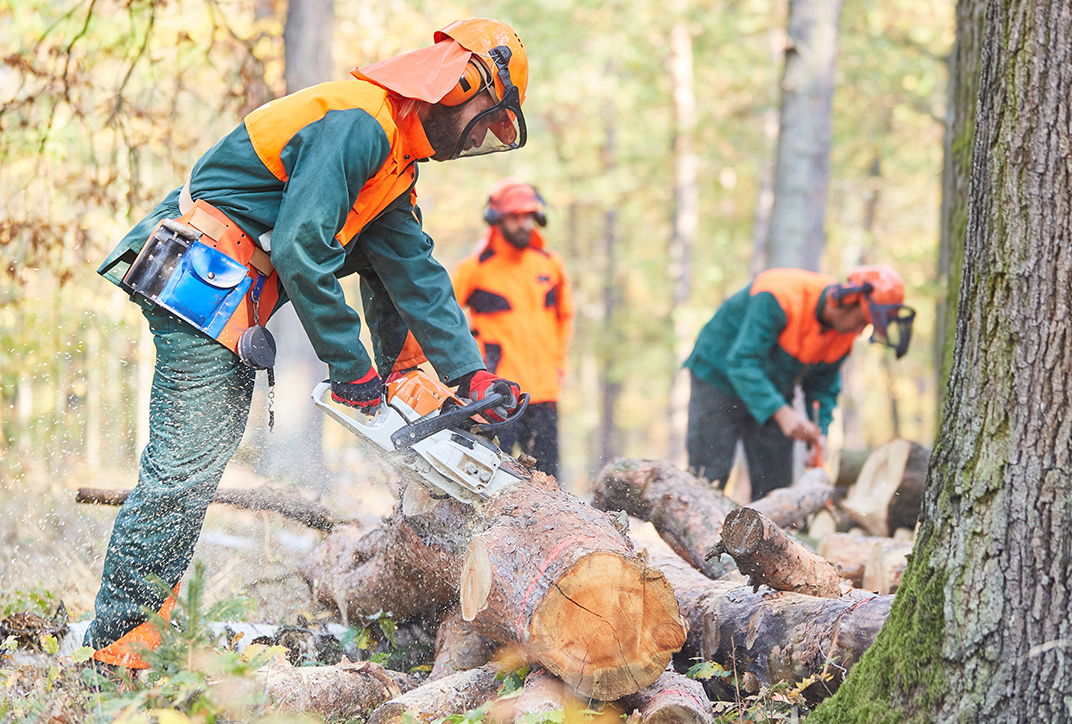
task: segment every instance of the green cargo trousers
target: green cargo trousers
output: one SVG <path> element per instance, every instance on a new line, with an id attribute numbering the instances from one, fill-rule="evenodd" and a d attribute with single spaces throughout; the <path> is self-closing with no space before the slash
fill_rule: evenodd
<path id="1" fill-rule="evenodd" d="M 209 505 L 226 466 L 239 445 L 246 426 L 255 380 L 255 371 L 242 363 L 230 350 L 159 307 L 144 311 L 154 338 L 156 358 L 150 401 L 149 440 L 141 456 L 138 483 L 119 511 L 107 549 L 101 585 L 95 601 L 95 617 L 85 635 L 84 644 L 100 650 L 146 620 L 141 607 L 159 610 L 165 599 L 147 579 L 157 576 L 173 589 L 188 567 Z"/>

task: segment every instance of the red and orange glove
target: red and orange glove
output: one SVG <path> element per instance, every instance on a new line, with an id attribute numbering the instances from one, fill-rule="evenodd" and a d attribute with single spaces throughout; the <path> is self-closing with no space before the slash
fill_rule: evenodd
<path id="1" fill-rule="evenodd" d="M 375 368 L 372 368 L 360 379 L 349 382 L 331 382 L 332 398 L 335 402 L 359 409 L 369 416 L 375 414 L 382 400 L 383 390 L 383 382 Z"/>
<path id="2" fill-rule="evenodd" d="M 503 404 L 489 409 L 483 413 L 488 419 L 494 422 L 502 422 L 516 409 L 521 393 L 520 387 L 517 383 L 504 379 L 484 370 L 477 370 L 469 379 L 467 383 L 463 381 L 459 387 L 458 394 L 462 397 L 467 397 L 476 402 L 483 400 L 489 395 L 495 393 L 502 394 L 506 399 Z"/>

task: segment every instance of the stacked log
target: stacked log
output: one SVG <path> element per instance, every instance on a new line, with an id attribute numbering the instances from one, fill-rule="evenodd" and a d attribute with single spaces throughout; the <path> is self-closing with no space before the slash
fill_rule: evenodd
<path id="1" fill-rule="evenodd" d="M 610 518 L 557 487 L 554 480 L 536 472 L 531 481 L 506 487 L 481 506 L 470 507 L 445 499 L 417 515 L 406 516 L 400 504 L 386 523 L 362 538 L 332 534 L 319 551 L 314 551 L 301 571 L 315 586 L 321 602 L 364 617 L 385 609 L 399 618 L 460 602 L 462 617 L 474 632 L 501 645 L 520 646 L 526 654 L 585 696 L 612 701 L 655 682 L 686 638 L 673 591 L 663 575 L 643 562 Z"/>
<path id="2" fill-rule="evenodd" d="M 883 539 L 874 545 L 866 561 L 860 588 L 883 595 L 895 593 L 900 583 L 913 547 L 911 542 L 889 539 Z"/>
<path id="3" fill-rule="evenodd" d="M 898 439 L 879 447 L 868 458 L 841 505 L 856 522 L 870 535 L 890 538 L 898 528 L 913 530 L 917 522 L 926 480 L 930 450 L 908 440 Z"/>

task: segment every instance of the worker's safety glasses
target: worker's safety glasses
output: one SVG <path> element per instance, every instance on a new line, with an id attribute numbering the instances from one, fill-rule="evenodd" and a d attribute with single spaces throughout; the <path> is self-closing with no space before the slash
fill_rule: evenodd
<path id="1" fill-rule="evenodd" d="M 452 158 L 482 155 L 522 148 L 527 140 L 527 131 L 521 108 L 520 90 L 511 82 L 508 64 L 512 54 L 507 46 L 498 46 L 488 51 L 496 66 L 496 72 L 504 90 L 502 99 L 495 105 L 481 112 L 466 125 Z M 489 92 L 494 88 L 494 83 L 490 83 Z"/>
<path id="2" fill-rule="evenodd" d="M 910 341 L 915 312 L 912 308 L 897 304 L 886 305 L 870 304 L 870 313 L 873 329 L 871 341 L 884 344 L 889 347 L 893 348 L 898 359 L 904 356 L 907 352 Z"/>

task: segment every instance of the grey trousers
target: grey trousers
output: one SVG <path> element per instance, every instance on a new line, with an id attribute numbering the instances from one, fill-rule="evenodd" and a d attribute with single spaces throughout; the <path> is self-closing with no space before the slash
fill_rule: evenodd
<path id="1" fill-rule="evenodd" d="M 686 443 L 690 469 L 700 476 L 724 486 L 732 469 L 738 440 L 743 441 L 751 485 L 753 501 L 777 488 L 789 486 L 792 482 L 793 466 L 793 440 L 784 436 L 773 418 L 760 425 L 737 396 L 725 392 L 691 376 L 691 392 L 688 410 L 688 425 Z"/>

